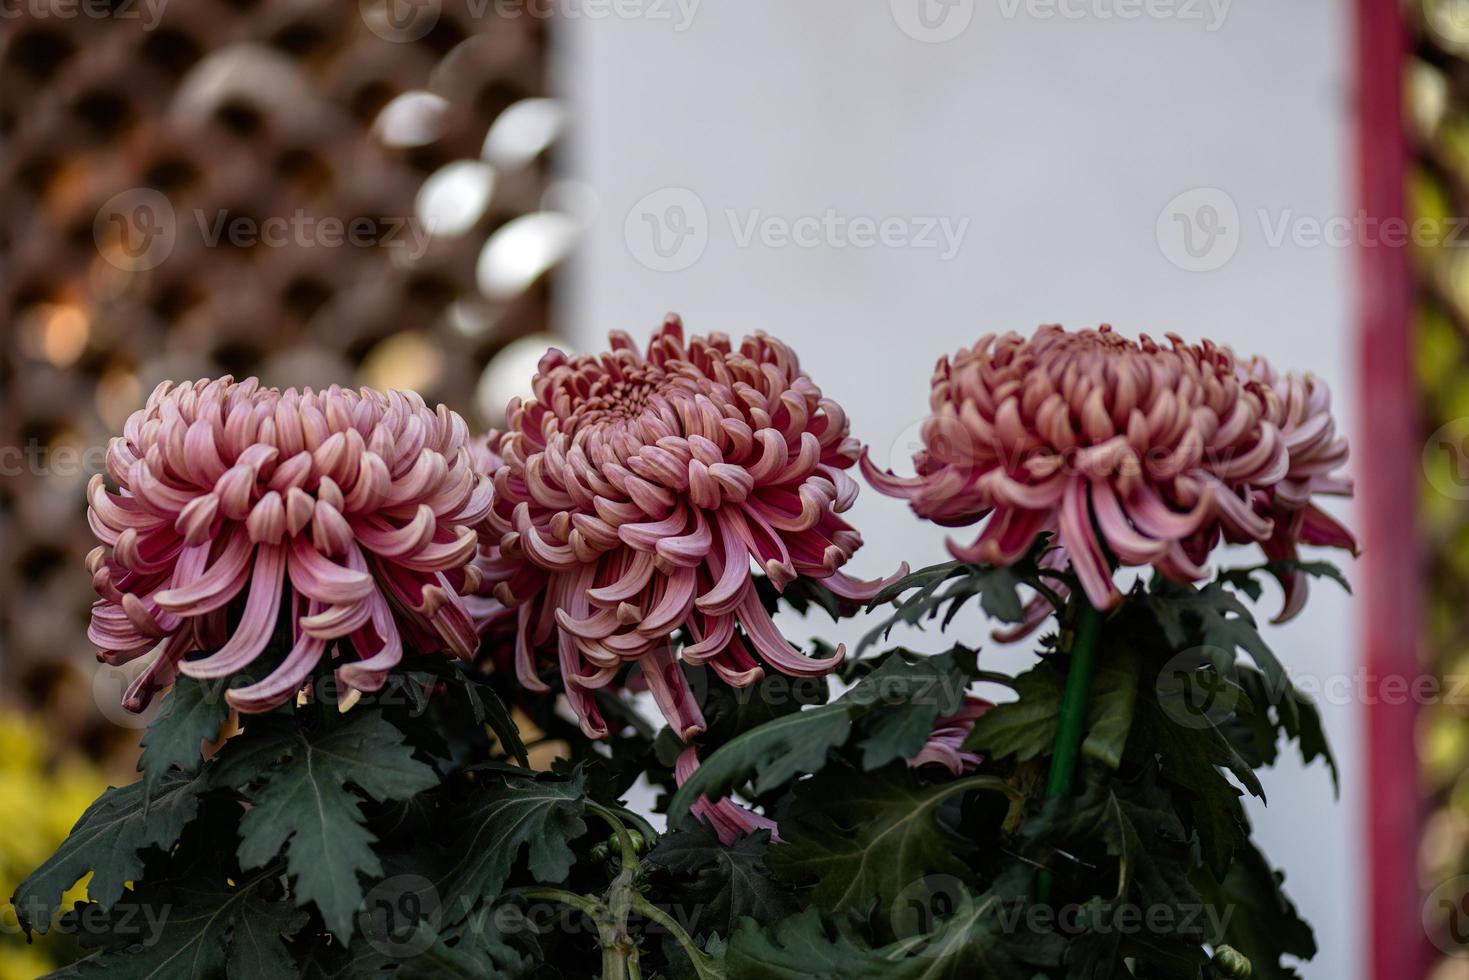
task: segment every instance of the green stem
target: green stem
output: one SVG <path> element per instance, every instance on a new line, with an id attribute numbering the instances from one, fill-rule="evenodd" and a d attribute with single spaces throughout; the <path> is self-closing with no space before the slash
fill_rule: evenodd
<path id="1" fill-rule="evenodd" d="M 601 903 L 587 896 L 579 895 L 559 889 L 543 888 L 518 888 L 507 890 L 505 896 L 517 895 L 535 901 L 545 901 L 556 902 L 577 909 L 595 920 L 599 919 L 605 910 Z"/>
<path id="2" fill-rule="evenodd" d="M 675 919 L 638 893 L 633 898 L 633 910 L 646 918 L 663 926 L 683 948 L 689 957 L 698 978 L 716 978 L 718 975 L 710 958 L 701 949 L 697 943 Z"/>
<path id="3" fill-rule="evenodd" d="M 601 818 L 611 828 L 619 846 L 624 869 L 636 868 L 639 862 L 636 849 L 625 825 L 616 813 L 608 808 L 589 800 L 586 805 L 589 811 Z"/>
<path id="4" fill-rule="evenodd" d="M 1056 799 L 1067 795 L 1071 790 L 1080 753 L 1090 687 L 1095 665 L 1095 654 L 1102 617 L 1080 589 L 1073 591 L 1075 613 L 1070 648 L 1070 659 L 1045 793 L 1046 799 Z M 1039 897 L 1042 902 L 1048 901 L 1052 882 L 1049 872 L 1042 871 L 1039 882 Z"/>
<path id="5" fill-rule="evenodd" d="M 1076 612 L 1070 649 L 1070 660 L 1045 795 L 1047 799 L 1059 798 L 1070 792 L 1079 755 L 1092 676 L 1094 672 L 1096 641 L 1103 618 L 1082 593 L 1077 592 L 1074 597 Z"/>

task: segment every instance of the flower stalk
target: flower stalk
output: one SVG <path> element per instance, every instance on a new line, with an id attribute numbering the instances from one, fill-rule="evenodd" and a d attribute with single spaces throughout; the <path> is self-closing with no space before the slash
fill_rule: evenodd
<path id="1" fill-rule="evenodd" d="M 1071 791 L 1080 751 L 1090 688 L 1095 668 L 1095 654 L 1103 616 L 1079 589 L 1073 596 L 1074 618 L 1070 646 L 1066 685 L 1063 692 L 1051 764 L 1045 788 L 1045 798 L 1049 800 L 1063 797 Z M 1052 881 L 1050 871 L 1042 871 L 1039 883 L 1039 897 L 1042 902 L 1049 901 Z"/>

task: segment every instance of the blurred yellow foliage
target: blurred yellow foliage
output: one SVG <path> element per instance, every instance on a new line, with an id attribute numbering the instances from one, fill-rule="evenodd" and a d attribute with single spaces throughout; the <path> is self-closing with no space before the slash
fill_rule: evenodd
<path id="1" fill-rule="evenodd" d="M 108 786 L 104 772 L 72 753 L 57 751 L 42 723 L 9 710 L 0 710 L 0 843 L 0 895 L 6 903 L 0 917 L 0 980 L 31 980 L 56 966 L 47 951 L 47 941 L 38 935 L 36 944 L 27 944 L 8 899 L 20 881 L 54 852 L 80 815 Z M 85 898 L 85 878 L 66 895 L 66 903 Z"/>

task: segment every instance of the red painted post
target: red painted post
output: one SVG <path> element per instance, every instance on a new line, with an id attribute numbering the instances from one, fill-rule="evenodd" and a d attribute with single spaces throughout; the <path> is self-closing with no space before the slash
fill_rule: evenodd
<path id="1" fill-rule="evenodd" d="M 1413 349 L 1414 293 L 1410 249 L 1376 244 L 1357 249 L 1359 320 L 1359 429 L 1355 447 L 1364 548 L 1359 599 L 1365 627 L 1363 656 L 1368 677 L 1415 676 L 1420 672 L 1421 568 L 1417 547 L 1416 503 L 1419 491 L 1421 440 Z M 1373 980 L 1421 980 L 1434 958 L 1422 926 L 1417 857 L 1423 813 L 1413 703 L 1364 705 L 1366 830 L 1370 890 L 1363 910 Z M 1400 0 L 1356 0 L 1356 76 L 1358 185 L 1361 205 L 1370 220 L 1405 217 L 1405 177 L 1409 153 L 1402 106 L 1407 37 Z"/>

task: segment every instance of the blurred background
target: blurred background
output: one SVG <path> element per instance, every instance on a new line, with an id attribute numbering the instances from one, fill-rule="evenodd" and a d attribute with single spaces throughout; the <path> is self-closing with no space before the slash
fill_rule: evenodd
<path id="1" fill-rule="evenodd" d="M 489 427 L 548 345 L 596 350 L 610 328 L 645 335 L 672 309 L 696 332 L 768 330 L 789 342 L 882 464 L 907 469 L 935 358 L 990 332 L 1054 323 L 1213 339 L 1325 377 L 1353 443 L 1360 497 L 1340 509 L 1369 547 L 1347 570 L 1358 597 L 1318 585 L 1304 615 L 1267 637 L 1319 702 L 1344 772 L 1339 800 L 1325 770 L 1284 760 L 1265 782 L 1271 803 L 1253 816 L 1322 949 L 1301 975 L 1329 980 L 1469 977 L 1469 749 L 1469 251 L 1469 2 L 1292 0 L 525 0 L 0 0 L 0 453 L 0 815 L 0 892 L 48 853 L 101 784 L 130 780 L 141 720 L 116 708 L 128 672 L 98 666 L 84 637 L 89 605 L 83 490 L 111 436 L 159 380 L 231 373 L 277 384 L 412 386 Z M 852 515 L 869 543 L 854 564 L 863 575 L 942 558 L 944 537 L 893 501 L 866 492 Z M 45 948 L 20 949 L 13 918 L 0 925 L 0 977 L 34 975 Z"/>

